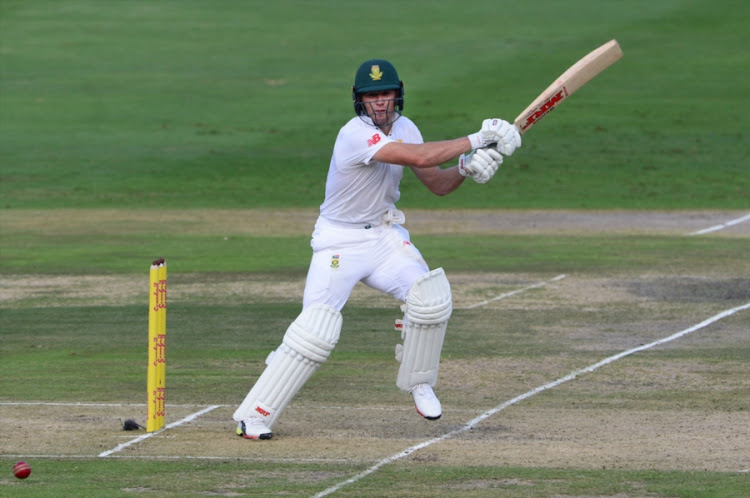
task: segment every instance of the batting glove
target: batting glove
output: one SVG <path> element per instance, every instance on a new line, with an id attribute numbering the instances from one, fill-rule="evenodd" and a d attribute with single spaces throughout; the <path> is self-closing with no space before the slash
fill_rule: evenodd
<path id="1" fill-rule="evenodd" d="M 494 175 L 503 161 L 503 157 L 499 152 L 492 148 L 487 148 L 483 149 L 477 149 L 474 153 L 467 155 L 461 155 L 459 159 L 458 169 L 460 174 L 465 177 L 468 176 L 478 183 L 483 184 L 488 182 Z"/>
<path id="2" fill-rule="evenodd" d="M 521 136 L 516 126 L 506 121 L 500 120 L 496 128 L 494 128 L 497 134 L 497 150 L 507 156 L 511 156 L 516 149 L 521 147 L 522 143 Z"/>
<path id="3" fill-rule="evenodd" d="M 482 124 L 482 128 L 478 132 L 468 135 L 473 150 L 484 148 L 499 141 L 499 136 L 497 132 L 497 127 L 501 120 L 497 119 L 485 119 Z"/>

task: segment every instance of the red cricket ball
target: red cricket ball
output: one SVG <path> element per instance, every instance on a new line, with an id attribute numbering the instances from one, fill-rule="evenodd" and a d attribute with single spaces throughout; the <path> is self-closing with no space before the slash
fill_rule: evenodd
<path id="1" fill-rule="evenodd" d="M 31 468 L 28 463 L 24 462 L 25 461 L 20 461 L 15 464 L 13 468 L 13 472 L 16 477 L 20 479 L 24 479 L 28 477 L 31 472 Z"/>

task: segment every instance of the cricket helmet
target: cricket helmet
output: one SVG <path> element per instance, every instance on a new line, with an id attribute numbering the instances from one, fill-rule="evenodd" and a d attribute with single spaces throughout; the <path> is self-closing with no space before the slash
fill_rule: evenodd
<path id="1" fill-rule="evenodd" d="M 361 64 L 356 73 L 352 94 L 356 114 L 359 115 L 367 114 L 358 96 L 363 93 L 375 91 L 388 90 L 398 90 L 396 100 L 396 109 L 399 113 L 403 110 L 404 98 L 404 89 L 403 82 L 399 79 L 398 74 L 394 66 L 386 60 L 382 59 L 371 59 Z"/>

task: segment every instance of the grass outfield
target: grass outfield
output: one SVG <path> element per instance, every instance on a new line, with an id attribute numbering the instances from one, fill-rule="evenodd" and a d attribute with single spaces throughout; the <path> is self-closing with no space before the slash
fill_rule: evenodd
<path id="1" fill-rule="evenodd" d="M 749 3 L 740 0 L 574 1 L 559 15 L 560 2 L 356 2 L 163 0 L 126 2 L 6 0 L 0 3 L 0 414 L 5 431 L 0 453 L 0 496 L 270 496 L 710 496 L 750 496 L 750 308 L 749 222 L 750 200 L 748 118 L 746 88 Z M 488 185 L 468 184 L 447 197 L 433 197 L 407 172 L 401 190 L 412 238 L 433 267 L 444 266 L 451 281 L 455 308 L 444 350 L 438 391 L 446 412 L 436 424 L 422 420 L 395 384 L 393 321 L 400 303 L 358 286 L 344 312 L 344 330 L 332 356 L 292 402 L 267 445 L 234 437 L 231 415 L 300 307 L 315 208 L 320 204 L 334 135 L 352 113 L 349 91 L 356 67 L 368 57 L 390 58 L 406 83 L 406 111 L 430 141 L 472 133 L 486 116 L 512 118 L 576 59 L 611 38 L 618 38 L 626 55 L 524 136 L 524 144 Z M 158 256 L 169 260 L 167 422 L 176 426 L 138 442 L 144 432 L 122 432 L 122 420 L 145 418 L 147 265 Z M 620 353 L 693 329 L 691 333 L 622 358 L 559 384 L 549 384 Z M 32 464 L 31 478 L 17 481 L 9 471 L 18 459 Z M 722 229 L 694 237 L 694 232 L 719 225 Z"/>
<path id="2" fill-rule="evenodd" d="M 428 141 L 474 133 L 484 118 L 499 116 L 512 120 L 545 87 L 581 56 L 613 37 L 620 41 L 625 57 L 578 92 L 524 138 L 524 145 L 489 186 L 470 185 L 445 198 L 433 197 L 409 173 L 403 185 L 403 207 L 486 208 L 680 209 L 745 208 L 750 204 L 750 181 L 747 174 L 750 122 L 743 75 L 750 62 L 748 30 L 744 29 L 750 6 L 741 0 L 643 1 L 620 3 L 583 0 L 566 3 L 564 22 L 557 2 L 429 2 L 380 2 L 377 7 L 348 1 L 304 2 L 285 0 L 262 3 L 225 0 L 218 9 L 206 1 L 131 1 L 121 7 L 94 1 L 55 2 L 6 0 L 0 8 L 2 208 L 111 207 L 313 207 L 319 205 L 336 131 L 352 116 L 350 91 L 356 66 L 371 56 L 392 59 L 406 85 L 406 114 L 417 123 Z"/>

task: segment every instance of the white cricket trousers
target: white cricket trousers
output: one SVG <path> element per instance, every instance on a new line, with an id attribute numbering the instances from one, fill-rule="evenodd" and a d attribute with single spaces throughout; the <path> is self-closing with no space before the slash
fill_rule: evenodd
<path id="1" fill-rule="evenodd" d="M 303 308 L 313 304 L 326 304 L 340 311 L 346 303 L 355 285 L 360 281 L 372 288 L 391 295 L 400 301 L 406 301 L 410 289 L 417 278 L 430 271 L 416 246 L 411 244 L 408 231 L 399 224 L 385 224 L 369 227 L 343 227 L 320 217 L 315 226 L 311 243 L 314 253 L 309 267 L 303 301 Z"/>

